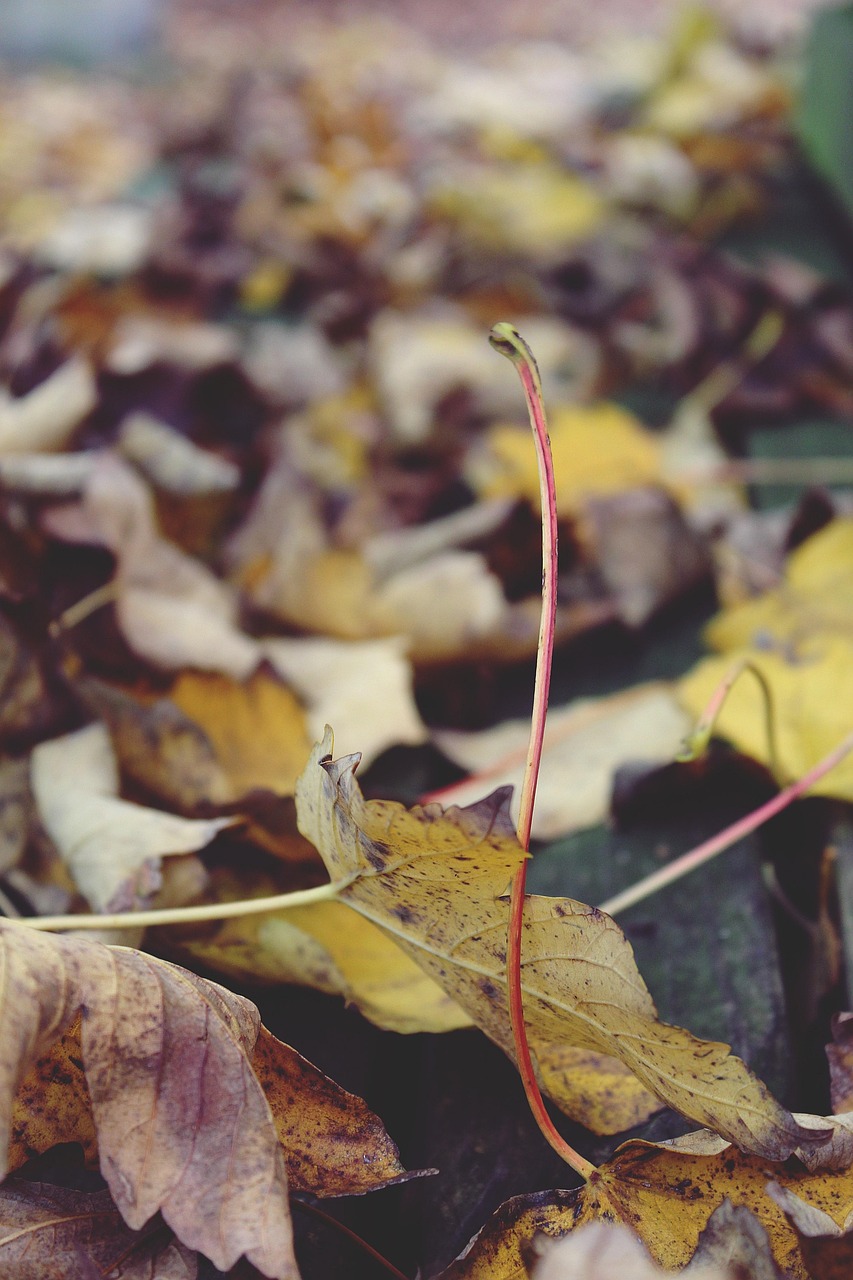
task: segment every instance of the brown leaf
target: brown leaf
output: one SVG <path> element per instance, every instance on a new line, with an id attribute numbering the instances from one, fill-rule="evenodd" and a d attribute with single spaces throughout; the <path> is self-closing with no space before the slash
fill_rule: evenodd
<path id="1" fill-rule="evenodd" d="M 170 1232 L 161 1229 L 134 1231 L 126 1226 L 108 1191 L 89 1193 L 10 1178 L 0 1189 L 0 1265 L 3 1275 L 18 1280 L 83 1280 L 111 1275 L 119 1264 L 122 1280 L 195 1280 L 197 1269 L 196 1254 L 174 1240 Z"/>
<path id="2" fill-rule="evenodd" d="M 399 1152 L 378 1118 L 359 1097 L 345 1091 L 289 1046 L 283 1045 L 262 1026 L 251 1063 L 268 1100 L 284 1151 L 291 1190 L 308 1192 L 321 1197 L 357 1195 L 421 1175 L 405 1171 L 399 1161 Z"/>
<path id="3" fill-rule="evenodd" d="M 0 1149 L 9 1150 L 14 1097 L 29 1069 L 82 1011 L 81 1055 L 98 1136 L 101 1171 L 127 1224 L 138 1230 L 159 1210 L 184 1244 L 203 1252 L 225 1271 L 244 1253 L 266 1276 L 290 1280 L 298 1274 L 293 1256 L 284 1159 L 271 1111 L 249 1063 L 259 1030 L 258 1012 L 249 1002 L 185 971 L 137 952 L 76 939 L 45 936 L 11 922 L 0 922 L 3 991 L 0 1071 Z"/>
<path id="4" fill-rule="evenodd" d="M 303 1191 L 318 1196 L 357 1195 L 419 1176 L 405 1172 L 397 1150 L 380 1121 L 359 1097 L 347 1092 L 297 1052 L 262 1027 L 250 1056 L 252 1070 L 266 1097 L 285 1160 L 290 1190 Z M 16 1170 L 28 1159 L 60 1143 L 79 1142 L 89 1165 L 97 1162 L 99 1146 L 83 1058 L 81 1018 L 77 1018 L 48 1052 L 38 1059 L 19 1086 L 13 1109 L 9 1169 Z"/>
<path id="5" fill-rule="evenodd" d="M 331 759 L 332 736 L 329 730 L 297 784 L 296 802 L 300 829 L 317 847 L 333 880 L 341 881 L 340 899 L 380 926 L 450 994 L 500 1047 L 513 1054 L 506 999 L 505 953 L 508 917 L 507 884 L 524 855 L 507 812 L 508 794 L 499 792 L 469 809 L 443 811 L 437 804 L 409 810 L 390 802 L 364 800 L 354 776 L 357 758 Z M 615 922 L 598 910 L 569 899 L 527 898 L 523 930 L 523 985 L 528 1032 L 535 1055 L 546 1054 L 548 1046 L 566 1044 L 619 1058 L 658 1098 L 749 1150 L 771 1159 L 785 1159 L 797 1146 L 819 1147 L 826 1136 L 801 1127 L 726 1045 L 700 1041 L 686 1031 L 660 1022 L 651 998 L 637 970 L 630 945 Z"/>
<path id="6" fill-rule="evenodd" d="M 837 1223 L 827 1211 L 808 1203 L 794 1192 L 772 1181 L 767 1188 L 768 1195 L 787 1216 L 796 1233 L 808 1274 L 816 1280 L 847 1280 L 853 1269 L 853 1207 L 842 1224 Z"/>

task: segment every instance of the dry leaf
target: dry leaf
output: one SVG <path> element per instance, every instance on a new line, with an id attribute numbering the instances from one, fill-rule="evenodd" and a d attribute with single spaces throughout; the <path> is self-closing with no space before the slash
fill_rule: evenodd
<path id="1" fill-rule="evenodd" d="M 400 636 L 362 642 L 340 642 L 323 638 L 290 639 L 271 638 L 260 641 L 263 653 L 308 708 L 307 725 L 312 742 L 321 737 L 325 724 L 333 722 L 347 750 L 360 750 L 365 768 L 389 746 L 400 744 L 415 745 L 424 741 L 427 733 L 414 701 L 412 669 L 407 657 L 405 641 Z"/>
<path id="2" fill-rule="evenodd" d="M 654 436 L 643 428 L 634 416 L 615 404 L 605 403 L 589 407 L 556 405 L 549 414 L 550 436 L 557 489 L 557 505 L 563 519 L 577 509 L 585 497 L 606 495 L 658 482 L 661 471 L 660 445 Z M 481 451 L 468 456 L 466 477 L 481 497 L 525 497 L 537 511 L 540 504 L 535 446 L 530 431 L 511 424 L 499 424 L 488 430 Z"/>
<path id="3" fill-rule="evenodd" d="M 236 466 L 215 454 L 200 448 L 178 432 L 145 413 L 133 413 L 122 422 L 118 437 L 118 447 L 121 453 L 141 470 L 158 489 L 183 497 L 232 492 L 240 484 L 240 472 Z"/>
<path id="4" fill-rule="evenodd" d="M 323 902 L 278 912 L 236 917 L 176 943 L 179 957 L 189 956 L 232 979 L 278 983 L 298 983 L 341 997 L 381 1028 L 399 1033 L 442 1032 L 470 1025 L 471 1020 L 446 992 L 377 927 L 338 902 Z M 218 900 L 275 893 L 280 886 L 256 880 L 247 885 L 247 877 L 223 868 L 211 872 L 211 885 Z M 573 1087 L 584 1088 L 573 1075 Z"/>
<path id="5" fill-rule="evenodd" d="M 27 394 L 16 399 L 4 394 L 0 400 L 0 455 L 58 450 L 64 446 L 74 430 L 97 404 L 97 389 L 92 368 L 82 358 L 73 357 Z"/>
<path id="6" fill-rule="evenodd" d="M 249 1063 L 259 1031 L 257 1012 L 250 1003 L 186 971 L 131 950 L 41 934 L 10 922 L 0 922 L 4 979 L 1 1014 L 4 1031 L 0 1061 L 0 1119 L 5 1129 L 0 1149 L 8 1150 L 15 1094 L 22 1079 L 83 1009 L 82 1056 L 100 1151 L 100 1167 L 122 1216 L 132 1229 L 139 1229 L 159 1210 L 184 1244 L 203 1252 L 225 1271 L 243 1254 L 266 1275 L 281 1280 L 295 1280 L 298 1274 L 292 1251 L 284 1158 L 272 1114 Z"/>
<path id="7" fill-rule="evenodd" d="M 278 794 L 293 795 L 296 780 L 310 753 L 311 742 L 303 710 L 293 693 L 271 672 L 260 669 L 248 679 L 239 683 L 225 675 L 213 673 L 183 672 L 169 690 L 170 701 L 203 731 L 213 748 L 215 759 L 227 781 L 227 800 L 237 800 L 256 788 L 266 788 Z"/>
<path id="8" fill-rule="evenodd" d="M 523 854 L 507 812 L 507 793 L 499 792 L 469 809 L 444 812 L 437 804 L 408 811 L 396 803 L 364 800 L 353 775 L 358 758 L 331 759 L 332 735 L 329 729 L 296 786 L 298 826 L 319 850 L 332 879 L 341 882 L 339 898 L 381 927 L 444 988 L 508 1054 L 513 1050 L 506 1001 L 505 951 L 508 916 L 507 886 Z M 523 932 L 525 1014 L 534 1054 L 551 1044 L 567 1044 L 619 1058 L 661 1100 L 767 1159 L 785 1159 L 798 1145 L 818 1147 L 826 1136 L 800 1127 L 726 1046 L 699 1041 L 682 1029 L 662 1024 L 634 963 L 632 950 L 615 922 L 596 909 L 570 900 L 530 897 Z"/>
<path id="9" fill-rule="evenodd" d="M 795 654 L 785 650 L 745 650 L 738 654 L 706 659 L 678 682 L 677 691 L 681 704 L 696 721 L 723 680 L 730 674 L 737 657 L 745 657 L 765 678 L 773 699 L 777 756 L 785 781 L 799 778 L 842 742 L 853 726 L 850 709 L 853 693 L 853 641 L 837 635 L 814 637 Z M 744 753 L 770 767 L 771 763 L 765 707 L 761 687 L 747 672 L 733 686 L 715 722 L 714 733 L 731 741 Z M 812 786 L 809 793 L 853 800 L 853 760 L 848 756 Z"/>
<path id="10" fill-rule="evenodd" d="M 261 1026 L 253 1049 L 246 1049 L 253 1072 L 265 1095 L 284 1156 L 290 1190 L 326 1197 L 361 1194 L 409 1179 L 399 1160 L 399 1153 L 381 1123 L 361 1099 L 341 1088 L 320 1070 Z M 60 1143 L 79 1142 L 89 1165 L 98 1160 L 98 1135 L 85 1073 L 81 1043 L 82 1022 L 78 1016 L 51 1048 L 34 1063 L 20 1084 L 14 1102 L 8 1165 L 13 1172 L 26 1160 Z"/>
<path id="11" fill-rule="evenodd" d="M 838 1013 L 833 1016 L 832 1023 L 833 1043 L 826 1046 L 826 1051 L 830 1073 L 831 1098 L 832 1110 L 837 1113 L 853 1112 L 853 1013 Z"/>
<path id="12" fill-rule="evenodd" d="M 565 707 L 549 709 L 532 831 L 534 838 L 547 839 L 602 822 L 609 811 L 612 780 L 616 768 L 630 761 L 664 761 L 673 757 L 691 726 L 690 718 L 682 712 L 670 687 L 656 682 L 603 698 L 578 700 Z M 445 789 L 441 794 L 442 802 L 469 804 L 497 786 L 513 785 L 515 797 L 519 794 L 529 738 L 529 722 L 518 719 L 475 733 L 446 730 L 435 730 L 432 737 L 439 749 L 458 765 L 478 775 Z M 517 799 L 510 810 L 517 817 Z"/>
<path id="13" fill-rule="evenodd" d="M 134 1231 L 126 1226 L 108 1191 L 90 1193 L 10 1178 L 0 1188 L 0 1270 L 12 1280 L 89 1280 L 89 1276 L 108 1277 L 120 1266 L 121 1280 L 195 1280 L 198 1273 L 195 1253 L 174 1240 L 169 1232 L 161 1230 Z"/>
<path id="14" fill-rule="evenodd" d="M 96 911 L 128 910 L 148 903 L 161 885 L 160 860 L 164 856 L 195 851 L 210 843 L 218 832 L 235 821 L 231 818 L 192 820 L 118 799 L 119 782 L 117 765 L 105 726 L 96 724 L 39 745 L 31 756 L 31 784 L 40 820 L 79 887 Z"/>
<path id="15" fill-rule="evenodd" d="M 742 1154 L 727 1144 L 712 1154 L 700 1155 L 639 1141 L 624 1143 L 587 1185 L 575 1191 L 542 1192 L 508 1201 L 486 1225 L 459 1260 L 444 1272 L 441 1280 L 524 1280 L 524 1250 L 537 1231 L 557 1239 L 588 1222 L 613 1221 L 630 1225 L 659 1265 L 671 1270 L 684 1267 L 693 1256 L 710 1217 L 725 1200 L 750 1210 L 767 1234 L 772 1255 L 784 1275 L 799 1280 L 810 1280 L 796 1231 L 767 1191 L 771 1178 L 815 1208 L 827 1213 L 836 1226 L 843 1226 L 853 1208 L 853 1170 L 810 1172 L 792 1162 L 774 1167 L 761 1157 Z"/>
<path id="16" fill-rule="evenodd" d="M 543 1242 L 540 1248 L 533 1242 L 535 1262 L 530 1270 L 530 1280 L 626 1280 L 673 1280 L 674 1273 L 662 1271 L 651 1259 L 639 1239 L 627 1227 L 608 1222 L 588 1223 L 559 1242 Z M 701 1266 L 690 1270 L 691 1280 L 734 1280 L 732 1271 L 715 1266 Z"/>
<path id="17" fill-rule="evenodd" d="M 707 626 L 706 637 L 713 649 L 725 652 L 748 648 L 766 648 L 772 645 L 794 654 L 810 640 L 836 635 L 850 639 L 853 624 L 853 519 L 838 517 L 803 543 L 789 556 L 782 585 L 758 597 L 723 611 Z"/>
<path id="18" fill-rule="evenodd" d="M 770 1181 L 767 1188 L 767 1193 L 788 1218 L 797 1235 L 808 1275 L 819 1280 L 846 1280 L 850 1276 L 853 1261 L 853 1207 L 843 1224 L 838 1224 L 828 1212 L 808 1203 L 789 1188 Z"/>

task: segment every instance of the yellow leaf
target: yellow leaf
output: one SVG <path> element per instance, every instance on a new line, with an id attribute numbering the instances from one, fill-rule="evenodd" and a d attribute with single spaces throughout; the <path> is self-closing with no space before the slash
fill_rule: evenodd
<path id="1" fill-rule="evenodd" d="M 460 169 L 433 192 L 429 204 L 434 213 L 450 218 L 478 245 L 491 249 L 523 253 L 538 259 L 546 258 L 576 243 L 595 229 L 602 219 L 605 207 L 600 195 L 584 180 L 552 164 L 533 163 Z"/>
<path id="2" fill-rule="evenodd" d="M 181 674 L 170 690 L 169 699 L 203 730 L 213 746 L 216 759 L 228 778 L 233 798 L 238 799 L 255 788 L 266 788 L 280 794 L 292 794 L 296 779 L 310 752 L 310 740 L 307 733 L 304 711 L 293 693 L 275 676 L 260 670 L 247 681 L 238 682 L 225 675 L 189 671 Z"/>
<path id="3" fill-rule="evenodd" d="M 809 1280 L 795 1229 L 765 1189 L 771 1180 L 794 1192 L 842 1226 L 853 1207 L 853 1170 L 810 1172 L 792 1160 L 783 1166 L 769 1166 L 765 1159 L 743 1154 L 729 1146 L 705 1156 L 633 1140 L 620 1147 L 610 1161 L 599 1169 L 587 1185 L 573 1192 L 553 1191 L 518 1197 L 506 1203 L 485 1226 L 464 1256 L 444 1272 L 441 1280 L 525 1280 L 524 1250 L 536 1232 L 559 1239 L 583 1224 L 604 1220 L 630 1225 L 659 1264 L 670 1269 L 682 1269 L 692 1257 L 709 1218 L 725 1198 L 752 1211 L 768 1234 L 774 1258 L 787 1276 L 800 1280 Z"/>
<path id="4" fill-rule="evenodd" d="M 612 403 L 604 402 L 591 406 L 557 406 L 550 415 L 550 437 L 557 489 L 558 508 L 563 515 L 575 510 L 584 497 L 609 494 L 659 481 L 661 473 L 661 449 L 657 440 L 631 413 Z M 469 462 L 468 480 L 482 497 L 523 497 L 539 509 L 539 487 L 535 447 L 530 431 L 518 426 L 502 423 L 493 427 L 487 434 L 483 450 Z"/>
<path id="5" fill-rule="evenodd" d="M 301 983 L 331 994 L 341 995 L 379 1027 L 399 1033 L 443 1032 L 470 1025 L 471 1019 L 441 988 L 381 930 L 338 902 L 324 902 L 276 913 L 238 917 L 222 923 L 213 934 L 180 942 L 180 951 L 232 978 L 277 983 Z M 246 896 L 245 881 L 234 878 L 226 897 Z M 257 887 L 260 892 L 275 892 L 273 886 Z"/>
<path id="6" fill-rule="evenodd" d="M 751 664 L 763 675 L 773 698 L 778 763 L 787 781 L 799 778 L 843 740 L 853 728 L 853 640 L 828 635 L 808 642 L 796 660 L 786 652 L 744 651 Z M 762 692 L 757 682 L 743 677 L 734 684 L 715 723 L 714 732 L 730 741 L 743 753 L 770 766 L 768 737 Z M 695 719 L 700 716 L 716 689 L 732 669 L 733 655 L 705 659 L 677 684 L 680 702 Z M 853 760 L 849 755 L 812 787 L 809 793 L 853 800 Z"/>
<path id="7" fill-rule="evenodd" d="M 297 783 L 296 800 L 299 828 L 320 852 L 332 879 L 340 883 L 339 899 L 378 925 L 452 995 L 486 1034 L 511 1055 L 512 1045 L 506 998 L 505 956 L 508 916 L 507 885 L 524 855 L 507 814 L 508 793 L 499 792 L 470 808 L 444 811 L 436 805 L 408 810 L 393 802 L 364 801 L 354 777 L 357 756 L 333 761 L 330 729 Z M 747 1149 L 773 1159 L 783 1159 L 800 1144 L 816 1145 L 815 1131 L 804 1130 L 726 1046 L 698 1040 L 685 1031 L 659 1022 L 650 996 L 636 968 L 631 947 L 616 923 L 597 909 L 570 900 L 529 897 L 523 931 L 523 984 L 528 1030 L 534 1055 L 565 1044 L 617 1057 L 659 1098 Z"/>
<path id="8" fill-rule="evenodd" d="M 770 643 L 792 646 L 794 652 L 807 641 L 829 635 L 842 635 L 853 643 L 853 518 L 837 518 L 791 553 L 787 563 L 784 583 L 754 599 L 722 611 L 708 626 L 705 637 L 713 648 L 724 652 L 749 647 L 767 647 Z"/>

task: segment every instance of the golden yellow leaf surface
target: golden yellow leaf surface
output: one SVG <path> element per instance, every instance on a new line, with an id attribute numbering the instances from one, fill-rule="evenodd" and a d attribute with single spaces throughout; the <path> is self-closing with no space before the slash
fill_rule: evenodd
<path id="1" fill-rule="evenodd" d="M 523 1252 L 536 1232 L 558 1239 L 587 1222 L 608 1221 L 626 1224 L 638 1235 L 658 1264 L 670 1269 L 682 1269 L 692 1257 L 708 1220 L 724 1199 L 751 1210 L 768 1234 L 773 1256 L 785 1275 L 798 1280 L 809 1280 L 798 1236 L 786 1214 L 767 1193 L 768 1184 L 774 1181 L 825 1213 L 840 1227 L 853 1209 L 853 1170 L 809 1172 L 794 1159 L 777 1166 L 761 1157 L 746 1155 L 729 1146 L 711 1155 L 688 1154 L 638 1140 L 625 1143 L 587 1185 L 575 1191 L 542 1192 L 508 1201 L 487 1224 L 463 1256 L 443 1273 L 442 1280 L 527 1280 Z"/>
<path id="2" fill-rule="evenodd" d="M 492 249 L 526 253 L 541 257 L 561 251 L 592 231 L 602 218 L 605 207 L 601 198 L 590 184 L 551 163 L 533 162 L 520 165 L 465 169 L 452 175 L 433 192 L 430 202 L 433 212 L 451 219 L 471 238 Z"/>
<path id="3" fill-rule="evenodd" d="M 853 638 L 829 635 L 812 638 L 795 656 L 786 650 L 747 650 L 742 653 L 763 676 L 772 694 L 778 762 L 787 782 L 799 778 L 839 744 L 853 729 Z M 731 741 L 741 752 L 771 766 L 765 709 L 761 687 L 746 674 L 733 685 L 715 723 L 714 733 Z M 683 706 L 697 720 L 713 694 L 733 668 L 733 654 L 703 660 L 677 684 L 677 694 Z M 811 794 L 853 800 L 853 759 L 849 755 L 812 786 Z"/>
<path id="4" fill-rule="evenodd" d="M 459 1003 L 486 1034 L 511 1055 L 512 1043 L 506 1000 L 505 953 L 508 916 L 507 884 L 524 856 L 507 813 L 508 793 L 499 792 L 470 808 L 444 811 L 437 804 L 407 810 L 396 802 L 365 801 L 353 775 L 358 758 L 331 759 L 332 736 L 329 730 L 296 785 L 298 826 L 322 855 L 332 879 L 340 883 L 340 899 L 382 928 Z M 616 923 L 597 909 L 571 900 L 529 897 L 526 904 L 522 946 L 525 1010 L 532 1050 L 537 1056 L 551 1044 L 570 1045 L 619 1058 L 658 1098 L 746 1149 L 771 1159 L 784 1159 L 799 1145 L 816 1146 L 815 1132 L 803 1129 L 726 1045 L 700 1041 L 684 1030 L 661 1023 L 635 963 L 632 949 Z"/>
<path id="5" fill-rule="evenodd" d="M 784 581 L 775 589 L 723 611 L 712 620 L 704 633 L 711 647 L 722 652 L 775 645 L 788 648 L 795 655 L 806 642 L 829 636 L 842 636 L 853 644 L 853 518 L 838 517 L 791 552 L 787 562 Z"/>
<path id="6" fill-rule="evenodd" d="M 443 1032 L 470 1025 L 471 1019 L 433 979 L 392 941 L 381 929 L 337 901 L 317 903 L 268 914 L 237 917 L 222 922 L 213 932 L 181 941 L 179 951 L 231 978 L 276 983 L 300 983 L 344 998 L 377 1026 L 399 1033 Z M 246 896 L 245 879 L 229 878 L 227 897 Z M 256 886 L 260 892 L 276 892 L 274 885 Z M 222 876 L 214 876 L 214 886 L 221 886 Z"/>
<path id="7" fill-rule="evenodd" d="M 280 794 L 292 794 L 295 782 L 310 753 L 311 741 L 308 736 L 304 711 L 295 695 L 277 677 L 262 669 L 245 681 L 239 682 L 221 674 L 186 671 L 179 676 L 170 690 L 170 700 L 203 730 L 213 746 L 215 755 L 229 782 L 233 800 L 256 788 L 265 788 Z"/>
<path id="8" fill-rule="evenodd" d="M 550 436 L 557 491 L 558 510 L 564 515 L 577 509 L 583 497 L 605 495 L 660 481 L 661 471 L 661 448 L 657 439 L 630 413 L 614 403 L 604 402 L 589 406 L 558 406 L 550 413 Z M 511 424 L 499 423 L 487 433 L 482 451 L 470 460 L 468 478 L 481 497 L 524 497 L 538 510 L 540 499 L 535 447 L 529 431 Z"/>

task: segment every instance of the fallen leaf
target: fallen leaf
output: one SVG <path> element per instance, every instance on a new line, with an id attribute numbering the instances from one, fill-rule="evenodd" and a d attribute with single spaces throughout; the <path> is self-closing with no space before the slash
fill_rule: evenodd
<path id="1" fill-rule="evenodd" d="M 853 1207 L 849 1212 L 843 1224 L 838 1224 L 826 1210 L 810 1204 L 789 1188 L 771 1180 L 766 1192 L 785 1214 L 796 1232 L 808 1275 L 823 1280 L 845 1280 L 850 1275 L 853 1262 Z"/>
<path id="2" fill-rule="evenodd" d="M 702 1274 L 706 1265 L 724 1270 L 726 1276 L 751 1280 L 783 1280 L 773 1256 L 770 1241 L 766 1231 L 752 1211 L 744 1206 L 736 1206 L 726 1198 L 712 1214 L 700 1235 L 698 1247 L 684 1273 L 693 1280 Z"/>
<path id="3" fill-rule="evenodd" d="M 259 669 L 247 680 L 239 682 L 219 673 L 182 672 L 169 690 L 169 700 L 203 731 L 213 748 L 215 759 L 227 781 L 227 800 L 235 800 L 258 788 L 266 788 L 278 794 L 293 794 L 296 780 L 310 753 L 312 739 L 307 728 L 303 709 L 293 692 L 270 671 Z"/>
<path id="4" fill-rule="evenodd" d="M 627 1227 L 609 1222 L 596 1222 L 587 1224 L 560 1241 L 543 1241 L 538 1249 L 536 1239 L 532 1242 L 533 1265 L 528 1267 L 531 1280 L 621 1280 L 628 1275 L 633 1280 L 673 1280 L 675 1273 L 662 1271 L 652 1260 L 639 1239 Z M 689 1270 L 691 1280 L 732 1280 L 733 1273 L 726 1268 L 714 1266 L 700 1266 Z"/>
<path id="5" fill-rule="evenodd" d="M 93 372 L 87 361 L 75 356 L 64 364 L 25 396 L 14 398 L 5 394 L 0 399 L 0 455 L 60 450 L 67 442 L 75 429 L 97 404 L 97 389 Z"/>
<path id="6" fill-rule="evenodd" d="M 853 518 L 837 517 L 794 550 L 788 558 L 782 585 L 757 597 L 723 611 L 706 627 L 706 639 L 715 650 L 726 652 L 747 648 L 788 647 L 794 654 L 812 639 L 840 636 L 850 639 L 853 627 Z"/>
<path id="7" fill-rule="evenodd" d="M 579 532 L 585 551 L 600 574 L 605 587 L 616 603 L 619 618 L 629 627 L 641 627 L 666 604 L 710 576 L 711 563 L 705 540 L 688 524 L 671 495 L 660 487 L 633 487 L 618 494 L 586 500 Z"/>
<path id="8" fill-rule="evenodd" d="M 470 808 L 445 812 L 437 804 L 410 810 L 392 802 L 364 801 L 354 776 L 357 758 L 331 759 L 332 735 L 328 729 L 296 786 L 298 826 L 319 851 L 333 880 L 340 882 L 339 899 L 381 927 L 447 991 L 500 1047 L 513 1054 L 506 998 L 505 952 L 508 917 L 506 887 L 524 855 L 508 816 L 505 790 Z M 697 1040 L 686 1031 L 659 1022 L 650 996 L 636 968 L 631 948 L 617 924 L 598 910 L 572 900 L 529 897 L 523 931 L 525 1013 L 532 1050 L 538 1056 L 543 1046 L 569 1044 L 619 1058 L 660 1099 L 764 1158 L 783 1159 L 799 1146 L 820 1146 L 827 1134 L 801 1128 L 726 1046 Z"/>
<path id="9" fill-rule="evenodd" d="M 252 1071 L 264 1094 L 284 1156 L 289 1189 L 323 1197 L 358 1195 L 420 1175 L 407 1174 L 399 1160 L 399 1152 L 376 1115 L 356 1096 L 343 1089 L 290 1046 L 279 1041 L 261 1025 L 254 1046 L 245 1048 Z M 88 1165 L 98 1164 L 100 1131 L 92 1107 L 84 1059 L 81 1018 L 77 1017 L 48 1051 L 33 1064 L 18 1087 L 13 1106 L 8 1168 L 13 1171 L 33 1156 L 45 1152 L 58 1143 L 79 1142 Z"/>
<path id="10" fill-rule="evenodd" d="M 691 726 L 689 717 L 682 712 L 670 687 L 657 682 L 598 699 L 584 699 L 549 710 L 532 832 L 535 839 L 547 839 L 602 822 L 609 810 L 613 774 L 618 766 L 634 760 L 657 761 L 672 759 Z M 457 764 L 477 775 L 440 792 L 442 802 L 469 804 L 497 786 L 513 785 L 515 797 L 519 794 L 529 738 L 529 722 L 518 719 L 475 733 L 448 730 L 434 730 L 432 738 L 441 751 Z M 517 817 L 517 799 L 510 810 Z"/>
<path id="11" fill-rule="evenodd" d="M 195 1253 L 173 1239 L 170 1232 L 128 1229 L 108 1190 L 91 1193 L 11 1178 L 0 1187 L 0 1265 L 5 1275 L 16 1280 L 70 1280 L 74 1277 L 109 1276 L 119 1267 L 122 1280 L 196 1280 L 198 1268 Z"/>
<path id="12" fill-rule="evenodd" d="M 259 1031 L 258 1013 L 249 1002 L 172 965 L 127 949 L 36 933 L 25 926 L 0 921 L 4 982 L 2 1016 L 4 1031 L 0 1068 L 0 1150 L 8 1151 L 15 1094 L 32 1063 L 48 1051 L 83 1006 L 82 1057 L 100 1149 L 100 1168 L 126 1224 L 138 1230 L 159 1210 L 185 1246 L 198 1249 L 225 1271 L 243 1254 L 265 1275 L 280 1280 L 295 1280 L 298 1274 L 292 1251 L 284 1158 L 271 1112 L 249 1062 Z"/>
<path id="13" fill-rule="evenodd" d="M 838 1013 L 833 1016 L 832 1023 L 833 1043 L 826 1046 L 826 1052 L 829 1066 L 832 1110 L 837 1113 L 849 1112 L 853 1111 L 853 1013 Z"/>
<path id="14" fill-rule="evenodd" d="M 557 505 L 563 519 L 576 510 L 588 496 L 603 496 L 658 482 L 661 472 L 660 443 L 633 415 L 615 404 L 605 402 L 591 407 L 555 405 L 549 413 L 550 436 L 557 491 Z M 466 467 L 466 477 L 481 497 L 524 497 L 537 511 L 540 503 L 536 451 L 529 429 L 509 424 L 497 424 L 487 431 L 481 450 L 470 455 Z"/>
<path id="15" fill-rule="evenodd" d="M 240 484 L 240 471 L 234 464 L 209 451 L 200 448 L 173 429 L 144 413 L 133 413 L 121 423 L 117 442 L 120 453 L 141 470 L 155 486 L 166 492 L 185 497 L 230 492 Z"/>
<path id="16" fill-rule="evenodd" d="M 428 736 L 415 704 L 412 669 L 401 636 L 368 641 L 339 642 L 323 638 L 267 638 L 260 642 L 264 655 L 297 694 L 307 709 L 307 727 L 312 742 L 321 737 L 325 724 L 333 721 L 347 749 L 360 750 L 364 767 L 368 767 L 380 753 L 394 744 L 417 745 Z"/>
<path id="17" fill-rule="evenodd" d="M 228 779 L 216 755 L 213 744 L 201 726 L 166 697 L 149 701 L 135 696 L 133 691 L 90 677 L 83 677 L 75 681 L 75 687 L 91 712 L 107 726 L 118 763 L 123 773 L 154 795 L 179 810 L 190 811 L 200 805 L 225 803 L 232 794 Z"/>
<path id="18" fill-rule="evenodd" d="M 25 759 L 7 759 L 0 761 L 0 873 L 4 872 L 17 863 L 22 855 L 28 841 L 33 810 L 33 799 L 29 782 L 29 762 Z"/>
<path id="19" fill-rule="evenodd" d="M 119 782 L 117 765 L 106 728 L 99 723 L 41 744 L 31 753 L 31 785 L 39 817 L 80 889 L 97 911 L 125 910 L 148 903 L 161 884 L 160 861 L 164 856 L 198 850 L 211 842 L 217 833 L 234 822 L 233 818 L 192 820 L 118 799 Z"/>
<path id="20" fill-rule="evenodd" d="M 763 675 L 773 698 L 776 751 L 779 766 L 784 776 L 780 781 L 798 779 L 841 742 L 851 730 L 850 701 L 853 696 L 853 646 L 850 639 L 826 634 L 800 646 L 798 655 L 785 650 L 744 650 L 740 654 Z M 734 684 L 716 720 L 713 733 L 732 742 L 740 751 L 770 767 L 771 763 L 765 705 L 760 685 L 746 673 Z M 696 722 L 735 663 L 735 654 L 704 659 L 676 685 L 678 700 Z M 809 793 L 853 800 L 853 763 L 849 756 L 814 784 Z"/>
<path id="21" fill-rule="evenodd" d="M 300 983 L 343 998 L 379 1027 L 399 1033 L 442 1032 L 470 1025 L 470 1018 L 433 979 L 381 930 L 340 903 L 326 902 L 276 912 L 238 917 L 177 942 L 179 957 L 187 955 L 232 979 L 278 983 Z M 211 886 L 217 900 L 273 893 L 281 886 L 259 882 L 249 889 L 245 875 L 237 875 L 228 868 L 211 872 Z M 584 1088 L 572 1073 L 573 1087 Z"/>
<path id="22" fill-rule="evenodd" d="M 853 1171 L 808 1171 L 793 1162 L 772 1166 L 764 1158 L 739 1152 L 725 1142 L 714 1154 L 700 1155 L 634 1140 L 621 1146 L 607 1164 L 600 1167 L 587 1185 L 575 1191 L 552 1191 L 517 1197 L 501 1207 L 460 1258 L 442 1274 L 442 1280 L 524 1280 L 524 1252 L 537 1231 L 558 1239 L 587 1223 L 602 1221 L 626 1224 L 637 1234 L 657 1264 L 670 1270 L 684 1268 L 695 1253 L 712 1214 L 728 1199 L 735 1207 L 747 1207 L 767 1234 L 773 1258 L 785 1276 L 810 1280 L 796 1231 L 766 1189 L 772 1179 L 826 1214 L 839 1227 L 853 1210 Z"/>
<path id="23" fill-rule="evenodd" d="M 492 252 L 522 253 L 537 262 L 549 262 L 595 230 L 604 213 L 604 202 L 590 183 L 554 164 L 540 161 L 513 165 L 481 165 L 458 163 L 453 167 L 444 167 L 428 198 L 428 208 L 433 215 L 449 219 L 465 237 Z"/>

